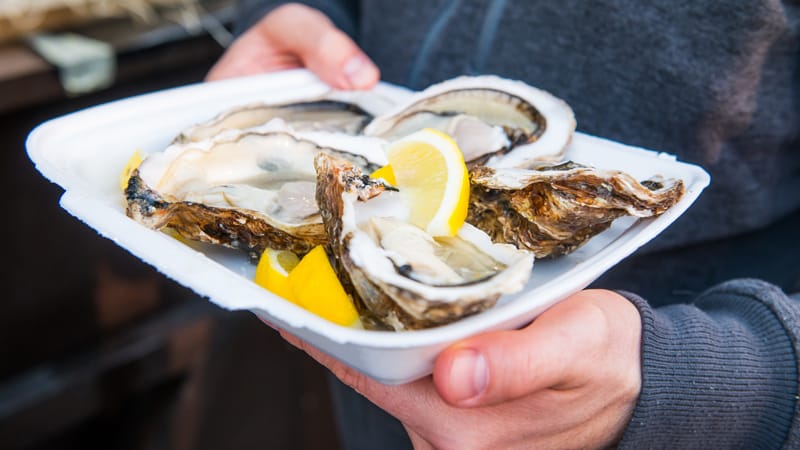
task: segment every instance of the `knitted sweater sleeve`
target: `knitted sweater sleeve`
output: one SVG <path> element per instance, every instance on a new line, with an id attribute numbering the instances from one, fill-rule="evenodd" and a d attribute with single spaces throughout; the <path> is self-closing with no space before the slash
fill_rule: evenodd
<path id="1" fill-rule="evenodd" d="M 319 10 L 328 16 L 337 27 L 352 37 L 356 37 L 357 29 L 357 17 L 358 9 L 356 0 L 305 0 L 299 2 Z M 235 26 L 235 34 L 240 35 L 273 9 L 283 4 L 291 2 L 276 0 L 238 0 L 237 20 Z"/>
<path id="2" fill-rule="evenodd" d="M 672 305 L 653 310 L 643 299 L 633 294 L 623 293 L 640 311 L 643 327 L 642 358 L 642 390 L 630 422 L 620 444 L 620 448 L 642 449 L 669 448 L 737 448 L 800 449 L 800 415 L 798 411 L 798 339 L 800 335 L 800 303 L 788 297 L 777 287 L 759 280 L 741 279 L 720 284 L 700 295 L 693 305 Z"/>

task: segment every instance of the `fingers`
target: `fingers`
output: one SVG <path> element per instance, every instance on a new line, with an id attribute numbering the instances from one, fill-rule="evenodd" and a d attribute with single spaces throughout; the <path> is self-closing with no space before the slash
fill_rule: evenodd
<path id="1" fill-rule="evenodd" d="M 287 342 L 304 351 L 315 360 L 327 368 L 344 383 L 404 423 L 408 427 L 421 427 L 425 425 L 426 419 L 425 415 L 420 413 L 420 410 L 442 412 L 449 408 L 439 397 L 428 378 L 424 378 L 401 385 L 384 385 L 359 372 L 284 330 L 279 330 L 280 334 Z M 422 446 L 422 439 L 418 443 Z"/>
<path id="2" fill-rule="evenodd" d="M 290 333 L 284 330 L 279 330 L 280 335 L 289 343 L 299 349 L 305 352 L 315 360 L 327 368 L 344 383 L 350 386 L 362 394 L 369 390 L 369 385 L 377 383 L 356 370 L 351 368 L 305 341 Z"/>
<path id="3" fill-rule="evenodd" d="M 280 51 L 264 41 L 262 36 L 253 30 L 244 34 L 234 42 L 214 65 L 206 77 L 206 81 L 213 81 L 230 78 L 257 74 L 272 71 L 289 69 L 302 67 L 302 61 L 295 55 Z"/>
<path id="4" fill-rule="evenodd" d="M 638 313 L 626 299 L 610 291 L 584 291 L 552 307 L 528 326 L 519 330 L 488 333 L 468 339 L 444 351 L 437 360 L 434 370 L 434 382 L 439 393 L 446 402 L 456 406 L 478 406 L 491 405 L 518 398 L 545 389 L 565 389 L 576 388 L 599 373 L 599 368 L 606 364 L 608 353 L 615 351 L 609 314 L 620 310 L 619 317 L 615 317 L 615 326 L 640 327 Z M 627 340 L 637 340 L 634 345 L 638 345 L 639 333 L 629 333 Z"/>
<path id="5" fill-rule="evenodd" d="M 298 4 L 289 4 L 274 10 L 268 17 L 264 24 L 259 25 L 259 29 L 267 41 L 272 42 L 289 53 L 297 56 L 301 63 L 328 84 L 334 87 L 344 89 L 367 89 L 373 87 L 380 78 L 379 70 L 364 52 L 345 33 L 340 30 L 323 14 L 317 10 Z"/>
<path id="6" fill-rule="evenodd" d="M 370 89 L 377 83 L 380 77 L 379 70 L 364 52 L 344 33 L 340 30 L 320 11 L 297 3 L 284 5 L 275 9 L 234 42 L 207 75 L 206 80 L 210 81 L 271 71 L 306 67 L 330 86 L 341 89 Z"/>
<path id="7" fill-rule="evenodd" d="M 539 332 L 537 328 L 523 330 L 491 333 L 470 339 L 442 353 L 437 360 L 434 369 L 434 382 L 442 398 L 450 404 L 461 407 L 489 405 L 520 397 L 539 390 L 548 388 L 560 381 L 564 373 L 565 361 L 560 359 L 545 346 L 551 345 L 552 338 Z M 564 349 L 568 358 L 572 349 Z"/>

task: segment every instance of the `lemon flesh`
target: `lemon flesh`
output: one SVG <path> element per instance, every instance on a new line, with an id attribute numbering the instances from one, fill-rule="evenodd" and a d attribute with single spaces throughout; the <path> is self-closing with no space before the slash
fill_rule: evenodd
<path id="1" fill-rule="evenodd" d="M 425 230 L 432 236 L 454 236 L 462 226 L 466 218 L 469 204 L 469 179 L 468 172 L 462 153 L 454 140 L 442 132 L 431 129 L 423 129 L 392 143 L 387 150 L 387 156 L 399 190 L 410 210 L 410 222 Z"/>
<path id="2" fill-rule="evenodd" d="M 323 246 L 317 246 L 304 256 L 293 270 L 289 273 L 288 281 L 296 303 L 307 310 L 323 318 L 340 325 L 347 326 L 357 325 L 359 320 L 358 314 L 350 298 L 345 291 L 331 265 Z"/>
<path id="3" fill-rule="evenodd" d="M 267 248 L 262 254 L 257 265 L 254 281 L 259 285 L 281 297 L 290 301 L 295 302 L 294 295 L 289 283 L 289 274 L 299 262 L 299 258 L 292 252 L 285 250 L 278 250 Z"/>

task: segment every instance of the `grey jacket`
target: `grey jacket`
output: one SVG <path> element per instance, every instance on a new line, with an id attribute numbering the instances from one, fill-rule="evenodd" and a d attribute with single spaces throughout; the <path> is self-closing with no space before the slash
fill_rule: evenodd
<path id="1" fill-rule="evenodd" d="M 304 2 L 325 12 L 341 29 L 350 34 L 379 66 L 384 80 L 417 89 L 459 74 L 493 73 L 523 80 L 565 99 L 575 110 L 579 130 L 626 143 L 676 154 L 680 159 L 700 164 L 712 174 L 712 184 L 691 209 L 659 238 L 597 281 L 594 286 L 619 289 L 638 307 L 643 319 L 643 390 L 620 446 L 627 448 L 800 448 L 800 417 L 797 412 L 800 305 L 783 292 L 800 290 L 800 4 L 796 1 L 754 0 L 595 1 L 469 0 L 312 0 Z M 281 1 L 242 0 L 239 28 L 244 30 Z"/>

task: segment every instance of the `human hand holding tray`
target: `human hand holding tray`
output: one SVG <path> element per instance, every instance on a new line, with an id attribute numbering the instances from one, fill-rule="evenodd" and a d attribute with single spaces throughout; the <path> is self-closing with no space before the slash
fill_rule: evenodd
<path id="1" fill-rule="evenodd" d="M 149 153 L 163 150 L 181 129 L 205 120 L 230 107 L 256 101 L 275 103 L 313 98 L 328 92 L 328 88 L 307 71 L 297 70 L 172 89 L 105 104 L 46 122 L 33 130 L 27 142 L 28 154 L 43 175 L 66 190 L 59 204 L 89 226 L 171 278 L 226 309 L 250 310 L 276 326 L 287 330 L 356 369 L 386 384 L 401 384 L 430 374 L 436 355 L 447 346 L 463 338 L 484 331 L 516 328 L 524 325 L 553 304 L 584 287 L 660 233 L 694 202 L 709 182 L 709 176 L 701 167 L 677 161 L 671 155 L 628 146 L 577 132 L 565 157 L 585 165 L 625 171 L 639 180 L 653 173 L 683 180 L 686 190 L 680 201 L 658 217 L 646 219 L 622 218 L 574 252 L 551 260 L 537 260 L 526 287 L 519 293 L 503 296 L 493 308 L 450 324 L 424 330 L 393 332 L 365 330 L 338 326 L 270 293 L 253 282 L 255 266 L 244 252 L 198 243 L 187 245 L 164 233 L 147 228 L 125 216 L 125 200 L 119 188 L 119 175 L 133 151 Z M 403 89 L 382 83 L 372 92 L 358 95 L 373 95 L 376 102 L 390 103 L 407 95 Z"/>

